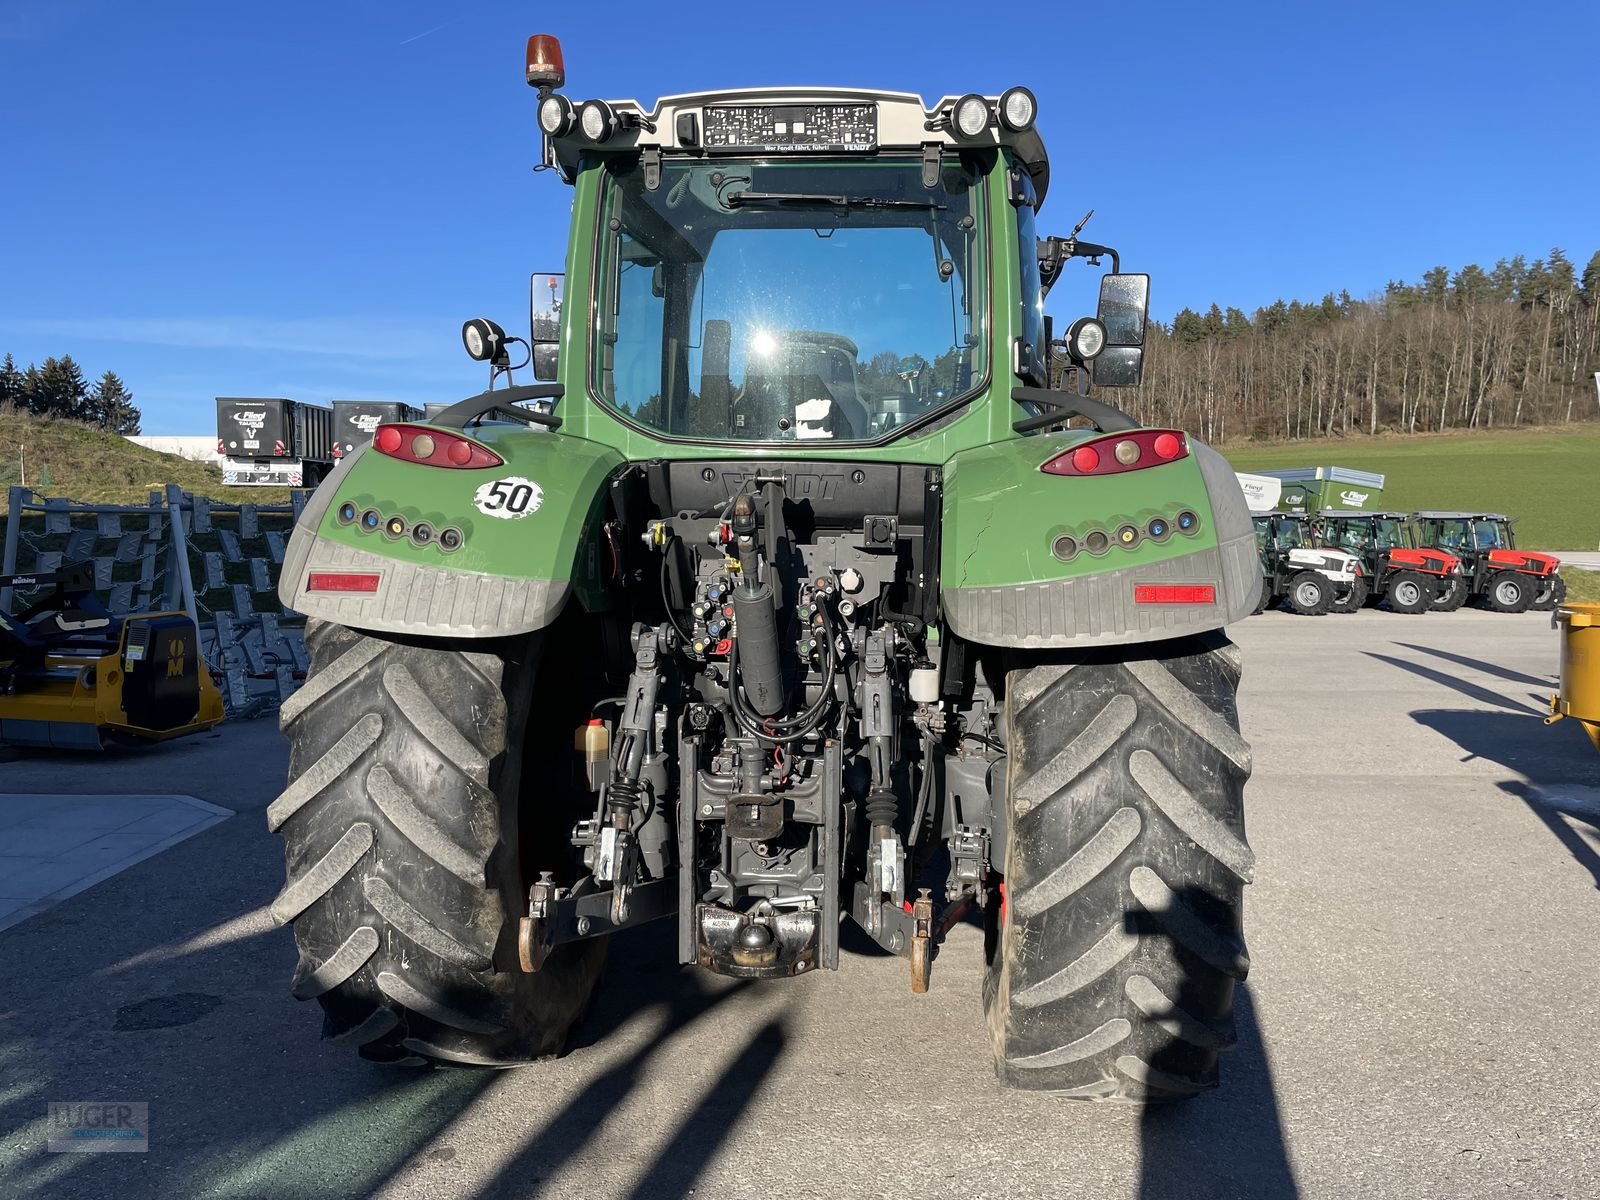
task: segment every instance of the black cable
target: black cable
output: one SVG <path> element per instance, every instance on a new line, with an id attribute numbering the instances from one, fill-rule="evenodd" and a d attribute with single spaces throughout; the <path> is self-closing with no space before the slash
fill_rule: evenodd
<path id="1" fill-rule="evenodd" d="M 976 733 L 967 732 L 960 735 L 960 741 L 971 740 L 976 741 L 994 750 L 1003 756 L 1008 754 L 1007 748 L 996 740 Z"/>
<path id="2" fill-rule="evenodd" d="M 926 817 L 928 804 L 933 790 L 932 785 L 934 766 L 933 753 L 935 742 L 931 734 L 925 734 L 922 740 L 923 747 L 922 777 L 920 782 L 918 798 L 908 837 L 908 846 L 915 847 L 917 843 Z"/>
<path id="3" fill-rule="evenodd" d="M 674 546 L 682 540 L 676 535 L 670 535 L 663 548 L 659 581 L 661 597 L 665 612 L 671 625 L 683 641 L 683 649 L 687 650 L 693 643 L 692 634 L 686 632 L 679 623 L 677 615 L 669 596 L 668 579 L 669 567 Z"/>
<path id="4" fill-rule="evenodd" d="M 818 608 L 823 624 L 827 650 L 824 661 L 824 677 L 818 698 L 812 706 L 797 716 L 780 721 L 761 721 L 746 710 L 737 677 L 737 637 L 733 637 L 729 655 L 729 701 L 736 721 L 752 736 L 773 745 L 793 743 L 811 735 L 832 698 L 832 687 L 836 672 L 835 655 L 831 625 L 825 608 Z"/>
<path id="5" fill-rule="evenodd" d="M 812 706 L 795 717 L 766 722 L 776 730 L 803 725 L 807 726 L 804 732 L 809 733 L 831 699 L 832 686 L 836 672 L 835 655 L 831 622 L 825 606 L 819 606 L 818 612 L 823 624 L 826 652 L 824 660 L 824 673 L 818 698 Z M 734 675 L 734 666 L 736 659 L 737 637 L 730 649 L 730 676 Z"/>

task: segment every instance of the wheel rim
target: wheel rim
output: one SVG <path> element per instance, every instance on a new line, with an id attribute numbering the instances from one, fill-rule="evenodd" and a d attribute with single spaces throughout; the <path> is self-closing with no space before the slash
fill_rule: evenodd
<path id="1" fill-rule="evenodd" d="M 1315 607 L 1320 599 L 1321 591 L 1314 583 L 1301 583 L 1296 590 L 1296 599 L 1301 606 L 1308 608 Z"/>
<path id="2" fill-rule="evenodd" d="M 1521 589 L 1519 585 L 1510 581 L 1502 581 L 1495 589 L 1496 598 L 1502 605 L 1511 606 L 1517 603 L 1521 595 Z"/>
<path id="3" fill-rule="evenodd" d="M 1408 581 L 1397 585 L 1395 594 L 1397 601 L 1407 607 L 1415 605 L 1420 597 L 1420 589 L 1417 585 Z"/>

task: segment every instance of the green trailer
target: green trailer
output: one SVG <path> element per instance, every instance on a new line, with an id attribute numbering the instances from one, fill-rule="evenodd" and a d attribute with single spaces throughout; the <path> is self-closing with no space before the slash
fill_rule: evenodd
<path id="1" fill-rule="evenodd" d="M 1314 467 L 1259 471 L 1255 473 L 1278 479 L 1283 485 L 1278 505 L 1284 512 L 1315 514 L 1328 510 L 1362 511 L 1379 508 L 1385 481 L 1383 474 L 1335 466 Z"/>

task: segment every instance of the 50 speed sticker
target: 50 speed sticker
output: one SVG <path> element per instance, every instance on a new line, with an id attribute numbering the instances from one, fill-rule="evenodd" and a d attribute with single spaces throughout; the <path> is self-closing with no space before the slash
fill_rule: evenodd
<path id="1" fill-rule="evenodd" d="M 486 483 L 477 488 L 474 495 L 474 505 L 482 513 L 493 518 L 512 519 L 524 517 L 538 510 L 542 503 L 543 494 L 541 486 L 526 478 L 513 476 Z"/>

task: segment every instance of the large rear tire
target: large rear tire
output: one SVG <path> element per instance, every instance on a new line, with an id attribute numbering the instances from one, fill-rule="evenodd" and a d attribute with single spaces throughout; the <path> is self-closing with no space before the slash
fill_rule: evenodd
<path id="1" fill-rule="evenodd" d="M 1315 570 L 1306 570 L 1299 573 L 1290 579 L 1286 597 L 1289 607 L 1299 615 L 1319 616 L 1328 613 L 1333 600 L 1332 585 L 1328 578 Z"/>
<path id="2" fill-rule="evenodd" d="M 268 825 L 284 837 L 287 883 L 270 910 L 279 923 L 292 922 L 300 959 L 291 987 L 297 999 L 318 998 L 325 1012 L 324 1036 L 376 1061 L 500 1067 L 558 1054 L 586 1009 L 604 968 L 603 942 L 561 946 L 537 975 L 519 970 L 516 938 L 530 869 L 558 868 L 571 847 L 558 844 L 542 811 L 519 822 L 523 739 L 542 638 L 464 645 L 372 636 L 313 619 L 306 630 L 313 661 L 304 687 L 283 706 L 280 723 L 291 744 L 289 785 L 268 810 Z"/>
<path id="3" fill-rule="evenodd" d="M 1541 611 L 1551 611 L 1565 601 L 1567 593 L 1566 581 L 1558 574 L 1553 574 L 1543 582 L 1530 605 L 1530 610 Z"/>
<path id="4" fill-rule="evenodd" d="M 1359 611 L 1365 604 L 1370 590 L 1369 585 L 1364 575 L 1356 575 L 1348 592 L 1344 597 L 1335 599 L 1330 603 L 1329 611 L 1336 613 L 1351 613 Z"/>
<path id="5" fill-rule="evenodd" d="M 1434 592 L 1425 576 L 1416 571 L 1398 571 L 1390 578 L 1385 593 L 1388 606 L 1393 612 L 1411 615 L 1419 614 L 1429 610 Z"/>
<path id="6" fill-rule="evenodd" d="M 1502 571 L 1491 577 L 1484 595 L 1484 601 L 1493 611 L 1505 613 L 1522 613 L 1529 609 L 1535 597 L 1536 584 L 1533 577 L 1511 571 Z"/>
<path id="7" fill-rule="evenodd" d="M 1262 583 L 1256 606 L 1252 615 L 1259 615 L 1273 605 L 1274 597 L 1270 578 L 1264 577 Z"/>
<path id="8" fill-rule="evenodd" d="M 1006 848 L 1001 902 L 991 912 L 989 965 L 984 991 L 997 1070 L 1006 1085 L 1084 1098 L 1159 1101 L 1178 1099 L 1217 1084 L 1217 1054 L 1235 1043 L 1231 997 L 1249 967 L 1242 936 L 1241 889 L 1254 872 L 1244 831 L 1243 786 L 1250 769 L 1250 751 L 1238 732 L 1236 698 L 1240 669 L 1238 650 L 1220 633 L 1132 648 L 1121 660 L 1107 654 L 1009 672 L 1005 704 L 1009 749 L 1005 804 Z"/>
<path id="9" fill-rule="evenodd" d="M 1458 573 L 1449 576 L 1435 594 L 1430 606 L 1431 611 L 1453 612 L 1460 609 L 1467 599 L 1470 591 L 1469 582 L 1465 575 Z"/>

